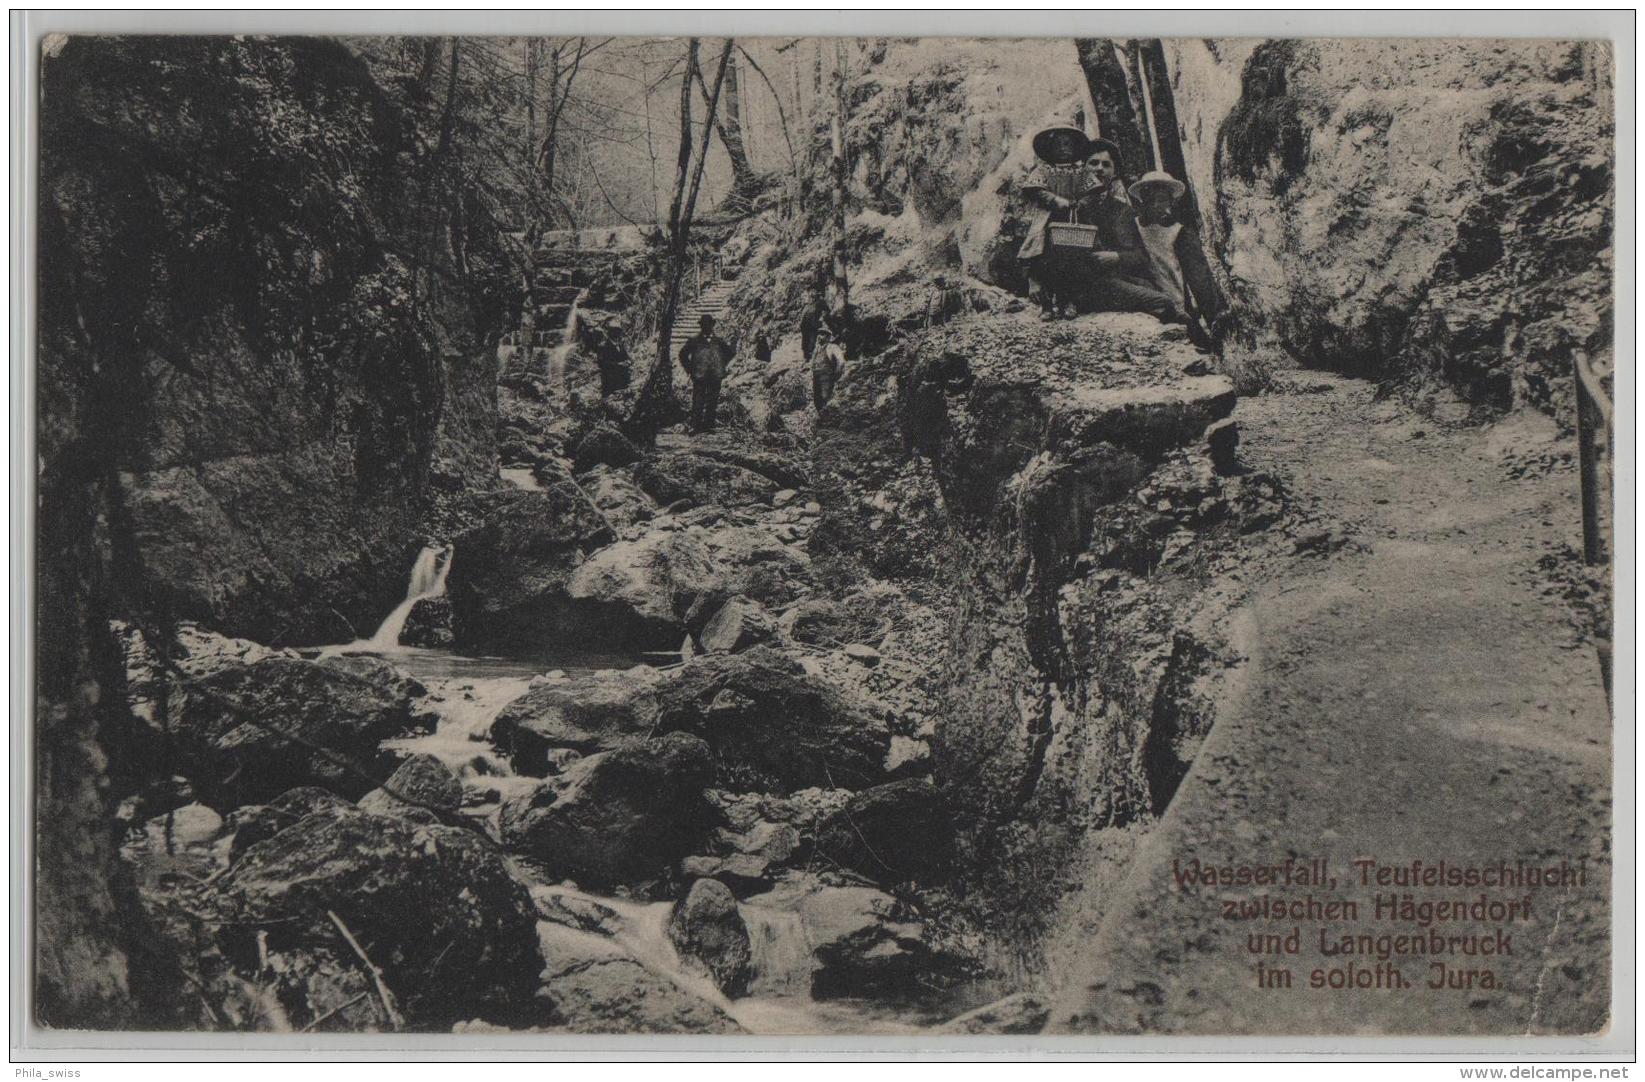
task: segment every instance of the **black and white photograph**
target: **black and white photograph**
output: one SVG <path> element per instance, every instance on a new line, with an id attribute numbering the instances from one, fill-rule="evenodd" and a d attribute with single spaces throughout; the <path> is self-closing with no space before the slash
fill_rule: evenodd
<path id="1" fill-rule="evenodd" d="M 32 343 L 27 447 L 29 700 L 13 722 L 24 758 L 26 1024 L 40 1032 L 378 1038 L 706 1038 L 732 1052 L 747 1038 L 1211 1037 L 1580 1039 L 1625 1031 L 1613 875 L 1616 716 L 1633 730 L 1633 658 L 1613 653 L 1617 501 L 1619 396 L 1617 304 L 1617 45 L 1599 37 L 951 37 L 931 12 L 917 37 L 420 34 L 47 33 L 33 47 Z"/>

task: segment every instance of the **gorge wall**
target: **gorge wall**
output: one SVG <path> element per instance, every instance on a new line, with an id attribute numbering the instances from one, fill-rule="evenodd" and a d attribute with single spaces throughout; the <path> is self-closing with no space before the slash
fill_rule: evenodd
<path id="1" fill-rule="evenodd" d="M 442 212 L 448 192 L 405 104 L 391 96 L 365 59 L 340 43 L 313 39 L 115 39 L 71 38 L 45 60 L 40 237 L 40 451 L 67 484 L 103 468 L 129 519 L 132 561 L 149 606 L 269 643 L 344 641 L 370 626 L 399 596 L 430 492 L 495 481 L 494 344 L 519 286 L 495 228 L 454 235 Z"/>
<path id="2" fill-rule="evenodd" d="M 1160 43 L 1170 78 L 1156 69 L 1154 87 L 1175 99 L 1176 129 L 1203 223 L 1239 316 L 1238 348 L 1385 381 L 1433 380 L 1493 413 L 1523 405 L 1570 418 L 1571 349 L 1584 349 L 1609 370 L 1614 182 L 1611 53 L 1605 42 L 1362 40 L 1285 41 L 1173 39 Z"/>
<path id="3" fill-rule="evenodd" d="M 189 619 L 267 642 L 345 641 L 372 627 L 400 596 L 426 508 L 438 493 L 496 482 L 494 341 L 517 291 L 495 228 L 451 232 L 449 175 L 416 134 L 414 82 L 387 79 L 349 46 L 320 39 L 78 37 L 45 42 L 38 239 L 37 560 L 38 681 L 35 708 L 38 1016 L 50 1024 L 143 1025 L 144 980 L 165 979 L 140 959 L 147 940 L 114 854 L 112 804 L 150 779 L 139 776 L 112 618 Z"/>

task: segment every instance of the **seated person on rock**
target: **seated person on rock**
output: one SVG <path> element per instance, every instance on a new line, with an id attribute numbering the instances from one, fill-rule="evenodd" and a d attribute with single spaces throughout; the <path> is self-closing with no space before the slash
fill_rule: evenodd
<path id="1" fill-rule="evenodd" d="M 1050 128 L 1035 137 L 1035 147 L 1043 161 L 1024 194 L 1041 208 L 1018 255 L 1024 260 L 1042 308 L 1042 319 L 1071 318 L 1078 311 L 1141 311 L 1167 322 L 1184 322 L 1183 311 L 1155 285 L 1134 210 L 1120 197 L 1118 148 L 1106 139 L 1089 140 L 1075 128 Z M 1095 228 L 1095 248 L 1067 247 L 1053 243 L 1047 226 L 1060 221 Z M 1065 165 L 1054 164 L 1064 158 L 1074 159 Z"/>
<path id="2" fill-rule="evenodd" d="M 1226 305 L 1214 282 L 1197 233 L 1177 220 L 1176 207 L 1187 189 L 1183 183 L 1163 171 L 1150 171 L 1130 186 L 1131 201 L 1137 212 L 1139 229 L 1155 284 L 1185 316 L 1190 336 L 1201 348 L 1215 349 L 1226 321 Z"/>

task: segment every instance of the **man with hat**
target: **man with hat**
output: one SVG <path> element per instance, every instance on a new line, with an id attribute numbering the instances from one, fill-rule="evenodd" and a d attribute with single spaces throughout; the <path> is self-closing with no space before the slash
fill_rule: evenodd
<path id="1" fill-rule="evenodd" d="M 1215 348 L 1215 334 L 1220 328 L 1226 306 L 1214 281 L 1196 232 L 1176 219 L 1175 208 L 1187 189 L 1181 181 L 1157 169 L 1138 179 L 1129 189 L 1132 205 L 1137 208 L 1138 224 L 1154 282 L 1186 316 L 1191 337 L 1202 347 Z"/>
<path id="2" fill-rule="evenodd" d="M 1183 322 L 1183 312 L 1152 281 L 1148 256 L 1132 208 L 1123 200 L 1118 182 L 1121 158 L 1118 146 L 1105 139 L 1088 140 L 1077 128 L 1052 127 L 1035 136 L 1035 150 L 1044 163 L 1025 187 L 1025 196 L 1041 208 L 1018 255 L 1029 262 L 1029 280 L 1037 286 L 1043 318 L 1071 318 L 1076 309 L 1148 312 L 1165 322 Z M 1090 250 L 1054 246 L 1048 241 L 1046 225 L 1060 221 L 1069 221 L 1095 228 L 1095 247 Z M 1060 166 L 1055 161 L 1070 154 L 1079 160 Z"/>
<path id="3" fill-rule="evenodd" d="M 715 321 L 713 315 L 705 314 L 700 317 L 700 330 L 682 346 L 679 357 L 680 365 L 691 379 L 693 389 L 689 428 L 692 433 L 712 432 L 717 424 L 717 409 L 721 384 L 733 355 L 730 346 L 715 334 Z"/>

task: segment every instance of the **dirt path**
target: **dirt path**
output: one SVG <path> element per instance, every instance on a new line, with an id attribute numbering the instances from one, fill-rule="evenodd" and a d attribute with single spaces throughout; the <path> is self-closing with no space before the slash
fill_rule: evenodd
<path id="1" fill-rule="evenodd" d="M 1609 1003 L 1609 870 L 1611 747 L 1608 710 L 1593 649 L 1538 561 L 1581 540 L 1575 474 L 1568 464 L 1548 469 L 1552 427 L 1536 418 L 1514 419 L 1489 430 L 1448 428 L 1374 401 L 1369 384 L 1308 374 L 1283 392 L 1245 400 L 1238 409 L 1245 461 L 1278 474 L 1319 525 L 1319 534 L 1265 582 L 1241 617 L 1239 635 L 1249 660 L 1239 700 L 1225 707 L 1192 771 L 1133 867 L 1094 945 L 1083 978 L 1064 995 L 1051 1028 L 1084 1032 L 1281 1033 L 1588 1033 L 1604 1026 Z M 1410 987 L 1332 992 L 1308 988 L 1312 970 L 1354 966 L 1375 972 L 1377 955 L 1321 957 L 1320 933 L 1423 934 L 1419 925 L 1372 920 L 1372 897 L 1380 891 L 1473 900 L 1481 890 L 1360 885 L 1352 860 L 1545 864 L 1586 857 L 1587 886 L 1487 892 L 1505 899 L 1532 895 L 1531 919 L 1499 926 L 1512 937 L 1510 954 L 1446 958 L 1462 969 L 1492 969 L 1496 988 L 1429 989 L 1431 957 L 1392 958 Z M 1267 887 L 1179 888 L 1172 863 L 1271 864 L 1325 856 L 1339 889 L 1316 888 L 1315 897 L 1360 900 L 1359 925 L 1288 919 L 1270 922 L 1224 920 L 1220 899 L 1259 899 Z M 1300 953 L 1260 956 L 1247 950 L 1250 932 L 1289 933 L 1300 927 Z M 1257 988 L 1257 962 L 1291 971 L 1291 988 Z M 1444 936 L 1491 931 L 1491 923 L 1434 924 Z M 1277 896 L 1301 899 L 1309 890 L 1291 886 Z M 1513 465 L 1534 464 L 1513 480 Z"/>

